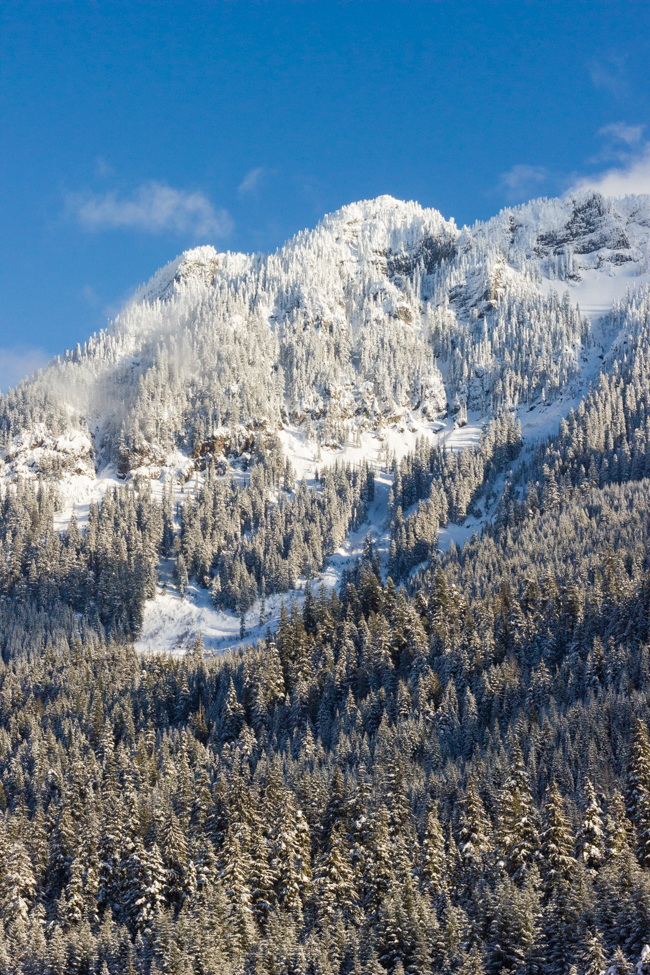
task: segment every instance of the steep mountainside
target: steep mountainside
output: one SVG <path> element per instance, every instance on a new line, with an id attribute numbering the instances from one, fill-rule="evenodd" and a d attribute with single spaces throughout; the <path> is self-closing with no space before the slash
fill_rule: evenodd
<path id="1" fill-rule="evenodd" d="M 567 200 L 538 200 L 462 230 L 435 211 L 387 197 L 348 206 L 324 219 L 314 231 L 301 233 L 273 255 L 218 254 L 212 247 L 198 247 L 165 266 L 142 288 L 107 329 L 53 363 L 0 400 L 0 443 L 5 477 L 90 475 L 112 461 L 123 478 L 136 472 L 155 477 L 181 452 L 187 475 L 193 458 L 218 457 L 252 447 L 254 432 L 298 425 L 313 442 L 336 444 L 396 423 L 423 429 L 448 408 L 461 419 L 474 408 L 487 418 L 501 409 L 552 401 L 580 377 L 582 353 L 595 341 L 588 321 L 647 278 L 650 235 L 650 199 L 641 196 L 614 202 L 593 194 Z"/>

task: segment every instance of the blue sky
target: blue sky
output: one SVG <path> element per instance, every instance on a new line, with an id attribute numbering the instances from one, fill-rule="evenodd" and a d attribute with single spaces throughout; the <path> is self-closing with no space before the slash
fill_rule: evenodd
<path id="1" fill-rule="evenodd" d="M 540 195 L 558 195 L 585 181 L 615 193 L 650 190 L 650 6 L 645 1 L 437 2 L 218 0 L 214 2 L 22 0 L 0 4 L 0 388 L 4 389 L 35 365 L 102 328 L 136 286 L 184 249 L 201 242 L 232 250 L 270 250 L 341 204 L 386 193 L 434 207 L 461 223 L 491 216 L 503 206 Z"/>

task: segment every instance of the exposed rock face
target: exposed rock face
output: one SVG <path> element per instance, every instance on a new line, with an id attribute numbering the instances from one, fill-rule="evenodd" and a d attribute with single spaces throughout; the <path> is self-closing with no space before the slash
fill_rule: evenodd
<path id="1" fill-rule="evenodd" d="M 575 254 L 591 254 L 600 250 L 630 250 L 631 245 L 624 228 L 622 216 L 614 211 L 599 194 L 594 194 L 581 201 L 573 201 L 572 210 L 568 220 L 560 230 L 540 234 L 537 240 L 537 249 L 540 254 L 551 252 L 557 253 L 568 244 L 572 244 Z"/>

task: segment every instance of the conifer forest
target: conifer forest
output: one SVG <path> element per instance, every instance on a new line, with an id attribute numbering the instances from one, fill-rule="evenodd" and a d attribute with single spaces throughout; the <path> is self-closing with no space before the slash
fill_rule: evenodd
<path id="1" fill-rule="evenodd" d="M 344 209 L 266 258 L 192 250 L 158 273 L 108 329 L 54 362 L 0 399 L 0 974 L 9 975 L 642 975 L 650 971 L 650 293 L 647 283 L 650 197 L 611 202 L 595 194 L 569 200 L 539 200 L 462 231 L 435 212 L 384 198 Z M 175 652 L 143 653 L 137 646 L 147 613 L 165 612 L 166 590 L 179 606 L 197 591 L 215 617 L 242 621 L 237 640 L 216 651 L 198 630 Z M 598 319 L 581 310 L 570 288 L 631 265 L 641 281 L 618 294 Z M 295 470 L 303 454 L 288 447 L 287 430 L 314 461 L 309 472 Z M 101 496 L 91 492 L 104 470 L 112 476 Z"/>

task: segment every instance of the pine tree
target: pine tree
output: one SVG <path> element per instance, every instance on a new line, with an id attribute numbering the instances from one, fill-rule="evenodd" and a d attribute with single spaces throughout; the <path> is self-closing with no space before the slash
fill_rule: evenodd
<path id="1" fill-rule="evenodd" d="M 65 903 L 63 918 L 67 926 L 77 926 L 82 920 L 85 908 L 83 894 L 83 882 L 82 880 L 83 868 L 82 864 L 78 857 L 75 857 L 70 865 L 69 878 L 64 891 Z"/>
<path id="2" fill-rule="evenodd" d="M 631 744 L 628 765 L 626 798 L 627 814 L 635 824 L 639 808 L 645 796 L 650 790 L 650 740 L 645 722 L 637 717 Z"/>
<path id="3" fill-rule="evenodd" d="M 456 971 L 458 975 L 486 975 L 486 970 L 481 954 L 476 946 L 467 951 L 461 952 L 459 959 L 459 965 Z"/>
<path id="4" fill-rule="evenodd" d="M 0 910 L 3 918 L 9 922 L 19 919 L 26 922 L 29 909 L 36 896 L 37 884 L 30 859 L 24 844 L 20 841 L 16 841 L 9 844 L 4 855 L 4 867 L 0 890 Z"/>
<path id="5" fill-rule="evenodd" d="M 601 935 L 597 930 L 593 931 L 588 930 L 585 934 L 584 942 L 581 952 L 581 960 L 583 967 L 584 975 L 602 975 L 606 968 L 607 957 L 604 944 Z"/>
<path id="6" fill-rule="evenodd" d="M 470 781 L 462 809 L 459 833 L 458 848 L 461 857 L 467 869 L 472 870 L 479 869 L 491 849 L 490 835 L 491 831 L 489 821 L 475 783 Z"/>
<path id="7" fill-rule="evenodd" d="M 426 828 L 422 843 L 420 854 L 420 874 L 422 887 L 432 896 L 437 896 L 443 890 L 447 880 L 447 867 L 444 835 L 435 807 L 428 815 Z"/>
<path id="8" fill-rule="evenodd" d="M 308 896 L 311 879 L 310 835 L 308 826 L 301 811 L 297 809 L 292 794 L 286 794 L 282 806 L 282 813 L 271 832 L 270 840 L 272 849 L 271 856 L 271 866 L 276 878 L 275 884 L 279 904 L 287 911 L 295 913 L 300 911 Z"/>
<path id="9" fill-rule="evenodd" d="M 541 838 L 541 864 L 542 874 L 548 887 L 552 888 L 563 881 L 568 880 L 575 865 L 575 861 L 571 854 L 574 845 L 569 826 L 564 810 L 564 804 L 555 780 L 548 789 L 544 810 L 544 826 Z"/>
<path id="10" fill-rule="evenodd" d="M 242 840 L 249 838 L 248 847 L 250 859 L 250 865 L 247 879 L 250 889 L 250 898 L 254 916 L 262 926 L 265 926 L 276 904 L 276 891 L 277 877 L 269 858 L 269 846 L 267 837 L 263 833 L 261 823 L 255 821 L 250 830 L 241 830 Z"/>
<path id="11" fill-rule="evenodd" d="M 645 722 L 639 717 L 636 722 L 630 750 L 628 765 L 626 800 L 628 815 L 636 828 L 637 840 L 637 857 L 642 865 L 650 864 L 650 740 Z"/>
<path id="12" fill-rule="evenodd" d="M 191 878 L 188 872 L 188 848 L 186 838 L 179 822 L 170 804 L 161 829 L 159 838 L 161 855 L 164 866 L 164 896 L 169 904 L 180 904 L 189 890 Z"/>
<path id="13" fill-rule="evenodd" d="M 631 970 L 631 966 L 629 960 L 627 959 L 620 946 L 618 946 L 611 957 L 608 964 L 607 971 L 608 975 L 627 975 Z"/>
<path id="14" fill-rule="evenodd" d="M 514 972 L 524 969 L 538 945 L 538 922 L 539 906 L 535 883 L 529 882 L 523 889 L 519 889 L 508 877 L 498 881 L 490 906 L 488 915 L 491 919 L 489 936 L 490 952 L 488 971 L 499 972 Z"/>
<path id="15" fill-rule="evenodd" d="M 584 865 L 593 877 L 603 861 L 603 841 L 604 835 L 602 819 L 602 811 L 598 803 L 593 785 L 588 778 L 585 783 L 585 794 L 586 804 L 582 823 L 577 840 L 577 850 L 578 858 Z"/>
<path id="16" fill-rule="evenodd" d="M 540 842 L 537 811 L 534 804 L 529 779 L 519 745 L 514 746 L 511 761 L 511 773 L 506 783 L 501 797 L 498 820 L 498 833 L 497 840 L 499 856 L 509 876 L 519 883 L 523 882 L 540 853 Z"/>
<path id="17" fill-rule="evenodd" d="M 177 555 L 174 567 L 174 579 L 179 591 L 180 595 L 184 597 L 188 587 L 189 581 L 187 568 L 184 557 L 182 552 Z"/>
<path id="18" fill-rule="evenodd" d="M 616 860 L 628 851 L 630 846 L 630 838 L 633 832 L 633 828 L 625 813 L 625 803 L 622 795 L 618 790 L 614 790 L 608 806 L 605 828 L 605 856 L 608 861 Z"/>
<path id="19" fill-rule="evenodd" d="M 332 832 L 328 849 L 318 860 L 314 873 L 313 890 L 314 912 L 321 927 L 338 913 L 348 922 L 356 923 L 358 916 L 358 895 L 347 840 L 339 823 Z"/>
<path id="20" fill-rule="evenodd" d="M 138 930 L 149 930 L 156 916 L 167 904 L 165 893 L 167 882 L 167 872 L 158 846 L 155 842 L 149 851 L 142 851 L 138 881 L 140 886 L 133 904 L 134 924 Z"/>
<path id="21" fill-rule="evenodd" d="M 238 737 L 243 725 L 245 717 L 245 712 L 238 700 L 234 684 L 231 677 L 227 698 L 225 702 L 221 727 L 221 737 L 224 742 L 234 741 Z"/>
<path id="22" fill-rule="evenodd" d="M 394 883 L 395 875 L 392 848 L 389 831 L 389 818 L 387 808 L 382 804 L 379 810 L 375 812 L 367 846 L 362 889 L 364 893 L 364 909 L 369 916 L 373 917 L 379 909 L 380 905 Z"/>

